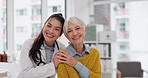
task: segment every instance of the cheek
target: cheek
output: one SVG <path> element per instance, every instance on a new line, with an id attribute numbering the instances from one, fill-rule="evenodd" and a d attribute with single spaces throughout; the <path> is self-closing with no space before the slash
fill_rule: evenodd
<path id="1" fill-rule="evenodd" d="M 45 29 L 43 28 L 42 33 L 44 36 L 45 32 Z"/>
<path id="2" fill-rule="evenodd" d="M 56 36 L 58 36 L 58 38 L 61 34 L 61 32 L 55 32 Z"/>
<path id="3" fill-rule="evenodd" d="M 71 37 L 70 34 L 66 34 L 66 37 L 69 41 Z"/>
<path id="4" fill-rule="evenodd" d="M 46 33 L 44 32 L 48 30 L 48 28 L 46 27 L 44 27 L 42 31 L 42 33 Z"/>

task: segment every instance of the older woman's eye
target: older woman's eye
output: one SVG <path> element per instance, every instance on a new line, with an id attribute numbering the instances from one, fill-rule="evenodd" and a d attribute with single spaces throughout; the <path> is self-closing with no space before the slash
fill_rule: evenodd
<path id="1" fill-rule="evenodd" d="M 72 31 L 70 30 L 67 31 L 68 33 Z"/>
<path id="2" fill-rule="evenodd" d="M 76 30 L 81 29 L 80 27 L 77 27 Z"/>

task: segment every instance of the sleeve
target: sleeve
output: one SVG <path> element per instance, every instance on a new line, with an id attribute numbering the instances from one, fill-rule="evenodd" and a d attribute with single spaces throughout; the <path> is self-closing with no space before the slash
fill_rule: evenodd
<path id="1" fill-rule="evenodd" d="M 81 78 L 90 78 L 90 73 L 88 69 L 89 68 L 87 68 L 82 64 L 79 62 L 75 65 L 75 68 L 79 74 Z"/>
<path id="2" fill-rule="evenodd" d="M 55 75 L 55 68 L 53 63 L 46 64 L 42 66 L 36 66 L 35 68 L 32 62 L 29 57 L 29 51 L 32 44 L 31 41 L 25 41 L 25 44 L 24 42 L 23 47 L 21 51 L 20 57 L 20 61 L 22 76 L 25 78 L 42 78 L 49 77 Z"/>

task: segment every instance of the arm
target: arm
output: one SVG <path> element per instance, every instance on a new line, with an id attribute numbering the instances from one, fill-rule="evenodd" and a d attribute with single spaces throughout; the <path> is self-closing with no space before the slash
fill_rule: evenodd
<path id="1" fill-rule="evenodd" d="M 66 52 L 60 52 L 56 54 L 57 60 L 58 58 L 60 63 L 61 62 L 65 63 L 70 66 L 74 68 L 75 68 L 75 70 L 80 74 L 78 75 L 82 78 L 90 78 L 90 76 L 89 69 L 86 67 L 81 63 L 76 60 L 76 59 Z"/>
<path id="2" fill-rule="evenodd" d="M 96 60 L 96 61 L 91 71 L 90 72 L 90 78 L 102 78 L 102 74 L 101 69 L 100 59 Z"/>
<path id="3" fill-rule="evenodd" d="M 79 62 L 78 61 L 74 68 L 76 69 L 79 74 L 81 78 L 90 78 L 90 74 L 89 69 Z"/>
<path id="4" fill-rule="evenodd" d="M 93 56 L 90 57 L 97 57 L 94 59 L 92 59 L 96 61 L 92 62 L 92 66 L 93 64 L 92 68 L 91 66 L 87 66 L 87 67 L 82 64 L 79 62 L 76 64 L 75 69 L 78 71 L 81 78 L 102 78 L 101 66 L 100 61 L 100 57 L 98 53 Z"/>
<path id="5" fill-rule="evenodd" d="M 90 55 L 89 57 L 93 57 L 89 59 L 86 59 L 90 61 L 86 63 L 88 63 L 86 68 L 86 65 L 85 67 L 86 64 L 83 64 L 77 61 L 76 59 L 66 52 L 59 52 L 57 58 L 58 58 L 60 62 L 64 63 L 76 69 L 79 74 L 79 76 L 83 78 L 83 77 L 86 78 L 102 78 L 101 66 L 100 61 L 100 57 L 99 52 L 95 49 L 91 49 L 93 50 Z"/>
<path id="6" fill-rule="evenodd" d="M 98 51 L 95 52 L 97 53 L 93 56 L 90 57 L 95 57 L 95 59 L 93 60 L 95 60 L 93 64 L 93 66 L 91 70 L 89 70 L 90 72 L 90 78 L 102 78 L 101 64 L 100 61 L 100 56 Z"/>
<path id="7" fill-rule="evenodd" d="M 54 75 L 55 73 L 55 68 L 53 63 L 46 64 L 42 66 L 37 66 L 35 67 L 33 62 L 30 60 L 29 55 L 29 51 L 32 44 L 30 41 L 25 41 L 25 42 L 21 51 L 20 57 L 20 61 L 22 73 L 22 76 L 25 78 L 43 78 Z"/>

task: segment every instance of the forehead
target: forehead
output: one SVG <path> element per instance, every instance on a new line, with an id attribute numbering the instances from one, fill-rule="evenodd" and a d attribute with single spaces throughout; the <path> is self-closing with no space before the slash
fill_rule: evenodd
<path id="1" fill-rule="evenodd" d="M 83 27 L 75 23 L 69 22 L 68 23 L 68 28 L 72 28 L 79 27 Z"/>
<path id="2" fill-rule="evenodd" d="M 49 24 L 53 26 L 60 27 L 61 29 L 62 25 L 60 21 L 59 21 L 55 18 L 50 18 L 46 24 L 46 25 Z"/>

